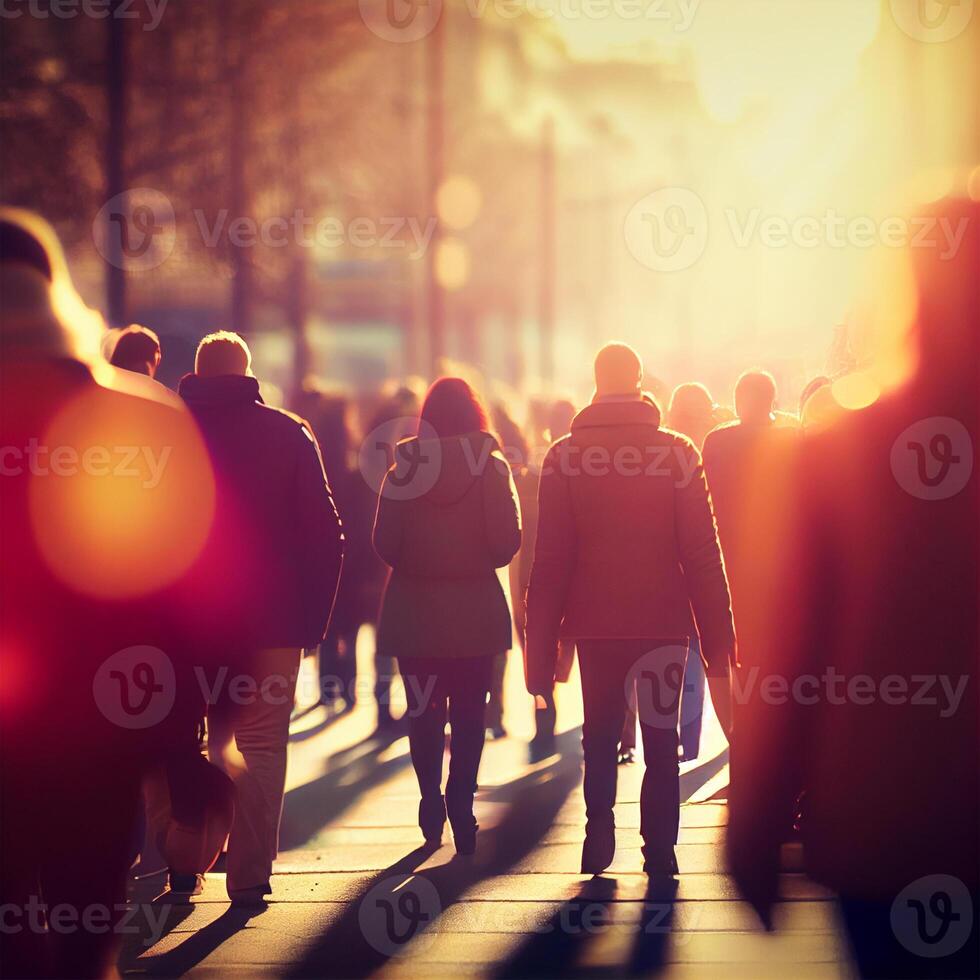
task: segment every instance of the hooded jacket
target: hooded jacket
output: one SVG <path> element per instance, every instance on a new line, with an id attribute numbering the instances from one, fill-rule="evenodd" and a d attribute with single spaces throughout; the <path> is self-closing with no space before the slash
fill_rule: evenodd
<path id="1" fill-rule="evenodd" d="M 241 376 L 202 377 L 191 374 L 182 379 L 179 389 L 203 433 L 214 468 L 216 483 L 216 515 L 208 545 L 195 571 L 195 586 L 207 599 L 209 622 L 202 624 L 202 636 L 213 642 L 234 647 L 313 647 L 323 638 L 329 620 L 341 568 L 343 545 L 341 526 L 322 465 L 319 449 L 309 427 L 298 417 L 263 404 L 256 378 Z"/>
<path id="2" fill-rule="evenodd" d="M 543 464 L 539 490 L 538 534 L 527 599 L 527 682 L 532 693 L 542 693 L 552 687 L 559 638 L 683 640 L 694 636 L 695 620 L 708 673 L 721 671 L 736 654 L 729 592 L 700 456 L 687 437 L 660 428 L 660 412 L 652 402 L 638 401 L 593 402 L 574 418 L 570 434 L 553 445 Z"/>
<path id="3" fill-rule="evenodd" d="M 378 635 L 378 652 L 385 657 L 467 657 L 502 653 L 511 647 L 511 618 L 496 569 L 508 565 L 520 546 L 521 534 L 517 494 L 510 471 L 492 436 L 485 432 L 473 432 L 460 437 L 434 440 L 407 439 L 398 444 L 395 461 L 381 489 L 373 536 L 376 553 L 392 568 L 382 604 Z"/>

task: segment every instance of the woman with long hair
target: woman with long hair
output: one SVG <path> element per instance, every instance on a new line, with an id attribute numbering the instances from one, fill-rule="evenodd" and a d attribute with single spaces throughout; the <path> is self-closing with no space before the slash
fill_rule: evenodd
<path id="1" fill-rule="evenodd" d="M 419 825 L 428 844 L 439 844 L 448 814 L 458 854 L 473 854 L 478 827 L 472 810 L 484 740 L 484 712 L 492 681 L 494 658 L 511 647 L 511 618 L 496 569 L 509 565 L 521 542 L 518 500 L 510 469 L 489 429 L 488 415 L 470 385 L 460 378 L 442 377 L 431 385 L 420 410 L 418 435 L 398 443 L 394 463 L 382 485 L 374 531 L 375 550 L 392 569 L 385 592 L 378 630 L 378 654 L 397 657 L 404 681 L 408 706 L 410 752 L 421 790 Z M 443 797 L 442 768 L 447 717 L 451 725 L 449 776 Z"/>

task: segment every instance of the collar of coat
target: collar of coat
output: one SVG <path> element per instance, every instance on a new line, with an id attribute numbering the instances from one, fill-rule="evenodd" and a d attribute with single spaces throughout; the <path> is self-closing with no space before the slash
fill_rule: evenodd
<path id="1" fill-rule="evenodd" d="M 605 427 L 629 425 L 648 425 L 658 429 L 661 421 L 660 411 L 652 401 L 637 400 L 620 402 L 602 401 L 593 403 L 586 407 L 576 415 L 571 424 L 571 431 L 592 427 Z"/>
<path id="2" fill-rule="evenodd" d="M 238 375 L 224 375 L 205 377 L 192 373 L 184 376 L 180 381 L 178 391 L 189 405 L 232 405 L 257 402 L 262 403 L 258 380 L 254 377 Z"/>

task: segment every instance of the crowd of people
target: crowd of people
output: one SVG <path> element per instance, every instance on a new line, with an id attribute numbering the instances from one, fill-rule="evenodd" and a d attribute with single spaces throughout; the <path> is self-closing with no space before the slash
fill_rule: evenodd
<path id="1" fill-rule="evenodd" d="M 426 845 L 441 844 L 448 820 L 456 853 L 469 856 L 480 846 L 474 803 L 485 736 L 505 737 L 503 678 L 509 650 L 519 645 L 536 723 L 532 760 L 555 751 L 556 691 L 578 657 L 584 713 L 584 874 L 602 875 L 614 860 L 617 765 L 635 762 L 638 730 L 644 766 L 640 808 L 644 871 L 653 878 L 678 874 L 679 762 L 697 757 L 706 695 L 732 745 L 728 855 L 738 887 L 771 926 L 783 841 L 802 838 L 808 872 L 837 891 L 859 968 L 867 976 L 955 975 L 977 955 L 977 934 L 943 960 L 910 957 L 889 916 L 897 894 L 927 876 L 954 876 L 977 903 L 977 482 L 969 469 L 955 493 L 936 492 L 938 478 L 971 457 L 977 429 L 980 208 L 954 202 L 969 230 L 955 259 L 916 255 L 918 371 L 904 388 L 849 416 L 834 399 L 830 377 L 807 384 L 797 412 L 781 411 L 772 374 L 752 367 L 740 376 L 728 411 L 698 382 L 666 391 L 628 344 L 608 343 L 594 357 L 594 395 L 586 406 L 560 400 L 537 403 L 526 431 L 502 402 L 487 406 L 469 381 L 446 375 L 421 393 L 407 386 L 359 414 L 358 430 L 383 436 L 391 452 L 380 486 L 365 478 L 351 401 L 309 384 L 283 409 L 265 404 L 246 340 L 229 330 L 204 336 L 176 394 L 154 379 L 165 353 L 155 333 L 137 325 L 117 332 L 107 358 L 101 321 L 78 301 L 54 233 L 32 214 L 0 214 L 2 453 L 3 692 L 0 849 L 3 907 L 123 907 L 127 871 L 147 838 L 168 862 L 171 893 L 192 895 L 225 846 L 228 897 L 236 906 L 261 909 L 271 893 L 296 682 L 304 652 L 318 657 L 323 708 L 342 713 L 356 706 L 358 635 L 374 625 L 378 729 L 406 733 L 420 792 L 418 824 Z M 112 929 L 6 935 L 3 975 L 102 976 L 113 953 Z M 801 696 L 795 683 L 830 672 L 882 691 L 889 678 L 962 678 L 954 708 L 915 698 Z M 901 459 L 924 419 L 922 494 L 911 493 Z M 401 675 L 405 714 L 393 711 L 392 680 Z M 442 778 L 449 723 L 449 778 Z"/>

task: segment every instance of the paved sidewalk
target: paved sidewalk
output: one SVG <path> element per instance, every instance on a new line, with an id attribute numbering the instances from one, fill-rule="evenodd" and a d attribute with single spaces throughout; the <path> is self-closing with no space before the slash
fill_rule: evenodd
<path id="1" fill-rule="evenodd" d="M 681 871 L 676 886 L 661 884 L 648 893 L 640 852 L 638 797 L 642 765 L 622 768 L 617 807 L 618 841 L 616 860 L 605 878 L 591 880 L 578 873 L 583 824 L 576 677 L 561 697 L 559 755 L 532 767 L 527 760 L 530 714 L 516 668 L 508 672 L 510 738 L 486 745 L 477 810 L 481 828 L 476 856 L 457 858 L 447 832 L 444 845 L 434 853 L 423 851 L 416 822 L 417 790 L 405 738 L 372 738 L 373 711 L 366 706 L 328 723 L 322 708 L 309 712 L 294 723 L 282 842 L 269 909 L 251 916 L 229 910 L 222 873 L 209 873 L 205 891 L 190 907 L 153 906 L 144 917 L 144 936 L 131 940 L 122 963 L 124 975 L 305 977 L 618 976 L 661 971 L 668 977 L 772 977 L 834 978 L 848 975 L 847 955 L 828 893 L 796 873 L 784 875 L 777 933 L 766 935 L 723 871 L 724 803 L 691 801 L 683 807 L 678 858 Z M 683 770 L 682 798 L 703 801 L 727 782 L 723 740 L 706 719 L 707 762 Z M 160 890 L 160 877 L 141 880 L 135 898 L 144 903 Z"/>

